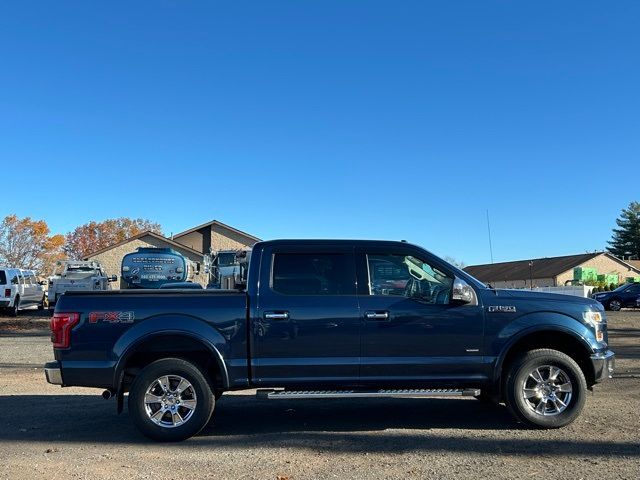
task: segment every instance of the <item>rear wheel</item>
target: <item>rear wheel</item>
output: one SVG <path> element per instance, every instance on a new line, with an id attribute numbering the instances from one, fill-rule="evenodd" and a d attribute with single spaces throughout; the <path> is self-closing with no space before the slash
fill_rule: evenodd
<path id="1" fill-rule="evenodd" d="M 9 312 L 10 316 L 15 317 L 17 317 L 19 312 L 20 297 L 16 296 L 13 307 L 9 307 Z"/>
<path id="2" fill-rule="evenodd" d="M 184 360 L 175 358 L 168 358 L 156 361 L 145 367 L 135 379 L 130 390 L 128 404 L 134 423 L 144 435 L 154 440 L 167 442 L 184 440 L 198 433 L 208 422 L 213 412 L 215 400 L 204 374 L 193 364 Z"/>
<path id="3" fill-rule="evenodd" d="M 38 305 L 38 310 L 44 310 L 46 302 L 46 295 L 43 294 L 42 298 L 39 304 Z"/>
<path id="4" fill-rule="evenodd" d="M 574 421 L 580 413 L 585 403 L 587 386 L 584 374 L 576 362 L 569 356 L 559 351 L 548 349 L 540 349 L 530 351 L 515 360 L 510 368 L 506 382 L 506 393 L 507 405 L 514 416 L 519 420 L 529 426 L 545 429 L 562 427 Z"/>
<path id="5" fill-rule="evenodd" d="M 608 302 L 608 306 L 609 310 L 615 311 L 619 311 L 622 307 L 622 303 L 619 299 L 615 298 Z"/>

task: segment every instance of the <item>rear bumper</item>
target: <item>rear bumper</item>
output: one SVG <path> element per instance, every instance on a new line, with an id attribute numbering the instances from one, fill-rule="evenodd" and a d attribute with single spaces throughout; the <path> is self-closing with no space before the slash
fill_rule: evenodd
<path id="1" fill-rule="evenodd" d="M 58 385 L 63 385 L 61 370 L 59 362 L 55 361 L 53 362 L 49 362 L 45 364 L 44 369 L 47 382 L 51 384 Z"/>
<path id="2" fill-rule="evenodd" d="M 590 356 L 595 376 L 595 382 L 598 383 L 613 376 L 615 365 L 615 355 L 613 351 L 608 350 L 605 352 L 594 354 Z"/>

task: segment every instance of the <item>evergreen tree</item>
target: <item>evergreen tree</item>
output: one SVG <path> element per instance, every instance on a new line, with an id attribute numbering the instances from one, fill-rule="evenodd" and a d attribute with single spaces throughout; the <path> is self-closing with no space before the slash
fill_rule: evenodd
<path id="1" fill-rule="evenodd" d="M 618 228 L 614 228 L 612 238 L 609 242 L 608 251 L 620 258 L 626 258 L 633 256 L 640 260 L 640 202 L 631 202 L 628 208 L 622 210 L 620 217 L 616 221 Z"/>

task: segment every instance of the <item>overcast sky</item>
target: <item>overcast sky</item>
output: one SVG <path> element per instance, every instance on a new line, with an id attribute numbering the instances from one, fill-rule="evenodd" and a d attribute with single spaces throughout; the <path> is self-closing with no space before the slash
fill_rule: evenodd
<path id="1" fill-rule="evenodd" d="M 527 2 L 457 1 L 264 1 L 3 2 L 0 8 L 0 155 L 4 180 L 0 216 L 10 213 L 44 219 L 61 234 L 84 222 L 119 216 L 145 217 L 160 222 L 169 235 L 215 218 L 263 238 L 316 237 L 405 239 L 471 264 L 490 262 L 486 216 L 490 212 L 495 261 L 578 253 L 604 248 L 619 210 L 640 197 L 640 2 L 550 1 Z"/>

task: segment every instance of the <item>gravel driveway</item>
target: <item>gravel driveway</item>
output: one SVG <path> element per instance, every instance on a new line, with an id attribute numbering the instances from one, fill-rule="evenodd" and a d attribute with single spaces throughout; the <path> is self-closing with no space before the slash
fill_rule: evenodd
<path id="1" fill-rule="evenodd" d="M 115 478 L 317 479 L 326 478 L 354 479 L 391 478 L 535 478 L 576 479 L 581 478 L 640 479 L 640 310 L 609 314 L 612 347 L 618 355 L 616 378 L 596 388 L 596 394 L 589 397 L 583 415 L 567 428 L 550 431 L 528 431 L 515 422 L 504 407 L 484 405 L 473 399 L 404 399 L 269 401 L 258 400 L 249 392 L 225 394 L 217 404 L 212 423 L 198 436 L 186 442 L 171 445 L 150 443 L 135 431 L 126 412 L 116 416 L 114 400 L 103 401 L 98 390 L 75 388 L 64 389 L 46 384 L 40 365 L 52 357 L 47 330 L 48 318 L 37 317 L 37 312 L 25 312 L 17 319 L 0 319 L 0 409 L 3 413 L 3 424 L 0 430 L 0 479 Z"/>

